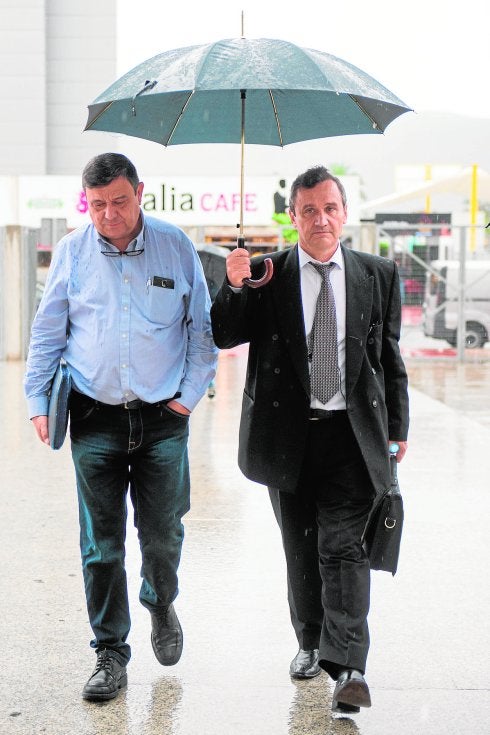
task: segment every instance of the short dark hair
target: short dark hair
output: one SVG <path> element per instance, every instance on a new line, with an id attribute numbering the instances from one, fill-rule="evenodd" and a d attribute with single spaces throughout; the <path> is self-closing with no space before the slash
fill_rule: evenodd
<path id="1" fill-rule="evenodd" d="M 136 193 L 139 182 L 139 178 L 134 164 L 123 154 L 108 152 L 93 157 L 86 165 L 82 174 L 82 188 L 93 188 L 107 185 L 117 178 L 122 177 L 126 178 L 131 184 Z"/>
<path id="2" fill-rule="evenodd" d="M 306 188 L 312 188 L 318 184 L 328 180 L 333 181 L 337 186 L 339 190 L 344 208 L 347 206 L 347 199 L 344 187 L 338 178 L 333 174 L 324 166 L 319 165 L 309 169 L 296 177 L 292 184 L 289 199 L 289 207 L 294 214 L 295 210 L 295 201 L 299 189 Z"/>

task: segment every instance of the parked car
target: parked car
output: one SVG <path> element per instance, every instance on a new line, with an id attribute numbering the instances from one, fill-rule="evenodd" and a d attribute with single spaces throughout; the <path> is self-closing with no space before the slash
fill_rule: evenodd
<path id="1" fill-rule="evenodd" d="M 453 346 L 457 345 L 457 333 L 459 317 L 460 285 L 459 287 L 460 263 L 456 260 L 441 260 L 430 263 L 431 270 L 427 272 L 425 288 L 425 298 L 423 308 L 423 327 L 425 335 L 438 339 L 443 339 Z M 483 347 L 490 338 L 490 261 L 471 261 L 465 263 L 465 300 L 464 309 L 465 331 L 465 347 L 470 349 Z"/>

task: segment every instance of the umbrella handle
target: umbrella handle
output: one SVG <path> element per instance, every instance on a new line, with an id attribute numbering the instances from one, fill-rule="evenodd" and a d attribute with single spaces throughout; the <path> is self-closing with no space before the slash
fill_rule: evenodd
<path id="1" fill-rule="evenodd" d="M 271 280 L 273 273 L 273 264 L 271 258 L 266 258 L 264 261 L 265 270 L 264 274 L 261 278 L 257 279 L 246 278 L 242 280 L 243 284 L 248 286 L 251 288 L 259 288 L 267 284 Z M 245 248 L 245 239 L 240 229 L 240 233 L 237 239 L 237 247 Z"/>
<path id="2" fill-rule="evenodd" d="M 260 279 L 255 279 L 247 278 L 243 279 L 243 283 L 251 288 L 259 288 L 267 284 L 271 280 L 273 273 L 273 264 L 271 258 L 267 258 L 264 260 L 265 270 L 264 274 Z"/>

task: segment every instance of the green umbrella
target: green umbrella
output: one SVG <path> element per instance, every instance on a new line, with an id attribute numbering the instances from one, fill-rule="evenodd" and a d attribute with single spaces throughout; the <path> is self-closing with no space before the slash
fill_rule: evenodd
<path id="1" fill-rule="evenodd" d="M 299 47 L 284 40 L 234 38 L 201 45 L 169 50 L 143 62 L 116 81 L 91 104 L 85 130 L 116 132 L 157 142 L 165 146 L 198 143 L 241 143 L 241 192 L 239 244 L 243 242 L 244 143 L 283 146 L 301 141 L 334 136 L 382 133 L 393 120 L 411 109 L 392 93 L 367 74 L 351 64 L 321 51 Z"/>

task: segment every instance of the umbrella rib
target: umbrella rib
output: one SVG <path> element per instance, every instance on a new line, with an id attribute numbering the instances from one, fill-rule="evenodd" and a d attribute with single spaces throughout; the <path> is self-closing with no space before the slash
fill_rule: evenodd
<path id="1" fill-rule="evenodd" d="M 280 123 L 278 114 L 272 90 L 268 89 L 271 102 L 274 112 L 278 133 L 281 148 L 282 147 L 284 147 Z"/>
<path id="2" fill-rule="evenodd" d="M 103 107 L 101 109 L 95 117 L 88 123 L 87 124 L 84 130 L 89 130 L 93 125 L 100 117 L 103 114 L 113 105 L 115 101 L 114 100 L 109 102 Z"/>
<path id="3" fill-rule="evenodd" d="M 359 108 L 364 115 L 371 121 L 373 129 L 378 129 L 382 131 L 384 134 L 384 131 L 374 119 L 368 112 L 360 103 L 356 98 L 354 95 L 350 94 L 348 96 L 350 97 Z"/>
<path id="4" fill-rule="evenodd" d="M 185 103 L 182 108 L 180 113 L 174 124 L 172 129 L 165 143 L 162 143 L 166 146 L 169 145 L 171 140 L 180 121 L 183 116 L 188 105 L 191 99 L 194 94 L 194 91 L 191 91 Z"/>

